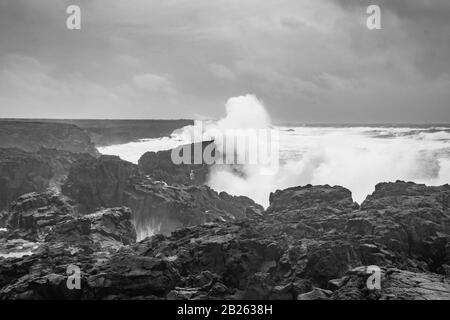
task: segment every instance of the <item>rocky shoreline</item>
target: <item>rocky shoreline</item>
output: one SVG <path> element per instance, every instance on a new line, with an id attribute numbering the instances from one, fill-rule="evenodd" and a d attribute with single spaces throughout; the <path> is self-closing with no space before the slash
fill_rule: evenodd
<path id="1" fill-rule="evenodd" d="M 161 189 L 156 195 L 150 186 L 150 197 L 165 197 L 159 208 L 148 208 L 146 212 L 164 212 L 180 223 L 170 235 L 156 234 L 136 243 L 136 228 L 141 223 L 127 206 L 103 209 L 87 214 L 76 209 L 76 201 L 54 191 L 27 194 L 19 198 L 7 212 L 6 230 L 1 235 L 1 251 L 7 253 L 25 245 L 29 248 L 23 256 L 0 258 L 0 298 L 9 299 L 288 299 L 450 299 L 449 265 L 450 186 L 428 187 L 399 181 L 395 183 L 379 184 L 377 189 L 360 207 L 352 201 L 350 192 L 342 187 L 310 186 L 292 188 L 272 194 L 270 207 L 265 211 L 249 199 L 242 202 L 236 211 L 224 209 L 223 205 L 231 205 L 235 199 L 215 194 L 209 202 L 202 197 L 213 190 L 201 189 L 194 192 L 205 192 L 200 199 L 194 196 L 191 190 L 181 190 L 192 197 L 172 199 Z M 66 286 L 66 270 L 69 265 L 78 265 L 82 271 L 81 290 L 69 290 Z M 381 290 L 369 290 L 366 286 L 368 275 L 364 266 L 379 265 L 381 272 Z M 216 211 L 209 217 L 205 217 L 206 207 Z M 190 206 L 188 215 L 182 210 Z"/>
<path id="2" fill-rule="evenodd" d="M 411 299 L 450 299 L 450 185 L 432 187 L 410 182 L 380 183 L 361 205 L 354 202 L 350 191 L 340 186 L 301 186 L 275 191 L 270 195 L 270 206 L 265 209 L 250 199 L 217 192 L 197 181 L 188 180 L 189 167 L 180 168 L 175 180 L 163 181 L 163 177 L 171 173 L 170 167 L 160 165 L 167 153 L 146 154 L 137 166 L 116 157 L 54 149 L 24 150 L 9 148 L 0 150 L 0 202 L 2 211 L 0 215 L 0 299 L 272 299 L 325 300 L 358 299 L 370 300 Z M 69 289 L 67 270 L 71 265 L 81 269 L 80 289 Z M 380 286 L 373 288 L 367 285 L 371 273 L 367 266 L 377 266 Z M 208 168 L 200 167 L 194 169 L 206 172 Z"/>

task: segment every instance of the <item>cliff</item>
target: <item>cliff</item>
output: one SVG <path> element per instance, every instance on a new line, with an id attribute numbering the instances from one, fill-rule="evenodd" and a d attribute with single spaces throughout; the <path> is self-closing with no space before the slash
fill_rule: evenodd
<path id="1" fill-rule="evenodd" d="M 215 221 L 230 221 L 244 217 L 247 208 L 252 206 L 263 209 L 247 197 L 233 197 L 225 193 L 218 193 L 206 186 L 180 185 L 169 185 L 165 182 L 156 181 L 141 172 L 137 166 L 114 156 L 101 156 L 100 158 L 77 162 L 71 169 L 67 179 L 62 188 L 62 192 L 78 203 L 78 210 L 87 213 L 101 207 L 127 206 L 131 208 L 135 225 L 140 239 L 146 236 L 156 233 L 169 234 L 177 228 L 190 226 Z"/>
<path id="2" fill-rule="evenodd" d="M 175 130 L 189 125 L 193 125 L 193 121 L 184 119 L 176 120 L 116 120 L 110 119 L 106 120 L 98 119 L 40 119 L 39 122 L 49 123 L 68 124 L 77 126 L 88 133 L 93 143 L 97 146 L 105 146 L 117 144 L 122 144 L 135 141 L 142 139 L 157 138 L 168 136 Z M 34 120 L 22 119 L 21 121 L 31 122 Z"/>
<path id="3" fill-rule="evenodd" d="M 41 148 L 55 149 L 68 151 L 76 153 L 86 153 L 97 157 L 99 154 L 89 136 L 85 131 L 74 125 L 61 123 L 22 121 L 6 120 L 0 120 L 0 148 L 19 148 L 25 151 L 36 152 Z"/>
<path id="4" fill-rule="evenodd" d="M 6 207 L 19 196 L 31 192 L 41 192 L 50 187 L 58 187 L 66 177 L 71 166 L 76 162 L 82 159 L 89 159 L 94 157 L 88 154 L 74 153 L 67 151 L 52 149 L 41 149 L 36 152 L 27 152 L 17 148 L 0 148 L 0 210 Z"/>
<path id="5" fill-rule="evenodd" d="M 35 154 L 28 153 L 19 149 L 0 149 L 0 209 L 2 209 L 22 194 L 34 191 L 42 191 L 49 187 L 49 183 L 53 173 L 50 165 L 41 157 Z"/>

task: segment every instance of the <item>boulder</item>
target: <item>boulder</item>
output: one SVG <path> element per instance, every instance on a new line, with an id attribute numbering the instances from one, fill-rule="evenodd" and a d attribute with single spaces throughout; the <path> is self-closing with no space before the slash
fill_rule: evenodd
<path id="1" fill-rule="evenodd" d="M 12 204 L 10 208 L 5 214 L 7 217 L 7 222 L 6 226 L 10 233 L 10 237 L 24 239 L 32 241 L 42 240 L 48 233 L 53 228 L 57 225 L 65 221 L 72 219 L 75 213 L 74 209 L 66 198 L 57 194 L 54 190 L 50 190 L 42 193 L 32 193 L 26 194 L 20 197 Z"/>
<path id="2" fill-rule="evenodd" d="M 109 208 L 90 214 L 73 218 L 55 225 L 52 229 L 46 236 L 45 241 L 58 243 L 61 242 L 75 246 L 88 245 L 97 245 L 101 247 L 101 250 L 110 249 L 117 249 L 124 245 L 135 243 L 136 239 L 136 233 L 133 225 L 131 219 L 132 218 L 130 209 L 125 207 L 119 208 Z"/>
<path id="3" fill-rule="evenodd" d="M 203 161 L 203 151 L 208 147 L 215 144 L 212 140 L 207 142 L 197 143 L 178 147 L 173 150 L 169 150 L 154 152 L 147 152 L 141 156 L 138 162 L 139 168 L 153 179 L 163 181 L 169 184 L 175 184 L 202 185 L 206 183 L 208 179 L 210 166 Z M 183 157 L 183 152 L 189 152 L 188 163 L 175 164 L 172 159 L 172 151 L 181 157 Z M 200 156 L 199 163 L 196 162 L 194 156 L 196 147 L 197 149 L 198 147 Z"/>
<path id="4" fill-rule="evenodd" d="M 351 193 L 348 189 L 338 186 L 331 187 L 327 185 L 319 186 L 306 185 L 306 186 L 293 187 L 283 190 L 278 190 L 274 193 L 271 193 L 269 198 L 270 204 L 267 212 L 279 212 L 296 209 L 309 209 L 313 208 L 320 209 L 332 208 L 339 214 L 338 210 L 344 212 L 358 208 L 358 205 L 352 200 Z"/>

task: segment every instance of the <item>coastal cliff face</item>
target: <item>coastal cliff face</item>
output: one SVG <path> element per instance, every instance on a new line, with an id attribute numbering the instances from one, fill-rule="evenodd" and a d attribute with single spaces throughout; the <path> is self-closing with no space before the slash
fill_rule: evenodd
<path id="1" fill-rule="evenodd" d="M 38 155 L 25 152 L 19 149 L 4 149 L 0 148 L 0 210 L 6 207 L 10 202 L 15 200 L 20 195 L 34 191 L 42 191 L 49 187 L 50 180 L 53 174 L 51 166 Z"/>
<path id="2" fill-rule="evenodd" d="M 99 156 L 98 152 L 87 133 L 73 124 L 11 120 L 0 120 L 0 210 L 4 209 L 19 196 L 31 192 L 41 192 L 49 188 L 58 188 L 67 175 L 71 166 L 79 160 Z"/>
<path id="3" fill-rule="evenodd" d="M 61 123 L 53 123 L 24 121 L 2 120 L 0 123 L 0 148 L 18 148 L 25 151 L 36 152 L 42 148 L 62 150 L 69 151 L 75 153 L 86 153 L 97 157 L 99 154 L 95 146 L 91 141 L 90 137 L 85 131 L 74 125 Z"/>
<path id="4" fill-rule="evenodd" d="M 50 119 L 48 120 L 39 120 L 43 122 L 61 123 L 74 125 L 82 129 L 88 133 L 93 143 L 98 147 L 119 144 L 123 144 L 136 141 L 143 139 L 157 138 L 169 136 L 177 129 L 194 124 L 193 120 L 187 120 L 183 119 L 177 120 L 117 120 L 85 119 Z"/>
<path id="5" fill-rule="evenodd" d="M 96 146 L 105 146 L 117 144 L 122 144 L 140 140 L 141 139 L 159 138 L 161 137 L 170 136 L 175 130 L 186 126 L 193 125 L 193 121 L 181 119 L 179 120 L 73 120 L 72 123 L 87 131 Z"/>
<path id="6" fill-rule="evenodd" d="M 22 257 L 0 259 L 0 297 L 6 299 L 34 298 L 153 299 L 301 299 L 450 299 L 450 262 L 449 249 L 450 231 L 449 186 L 431 187 L 398 181 L 377 185 L 376 190 L 360 207 L 354 203 L 348 190 L 337 186 L 308 186 L 291 188 L 272 193 L 270 206 L 266 211 L 250 206 L 242 217 L 227 221 L 219 221 L 178 229 L 169 235 L 154 235 L 134 244 L 130 212 L 125 209 L 104 209 L 93 215 L 72 214 L 75 202 L 68 203 L 64 195 L 36 194 L 20 199 L 9 214 L 9 229 L 3 236 L 1 250 L 17 242 L 19 234 L 42 235 L 37 238 L 30 237 L 20 243 L 21 248 L 29 248 L 27 254 Z M 82 289 L 71 291 L 65 287 L 66 267 L 70 264 L 77 264 L 82 270 Z M 380 267 L 381 289 L 370 290 L 366 285 L 369 264 Z M 18 223 L 22 212 L 24 217 L 36 216 L 32 221 L 44 219 L 43 228 L 35 231 L 37 223 Z M 45 229 L 45 225 L 55 217 L 54 228 Z M 98 237 L 96 230 L 110 230 Z M 31 197 L 33 205 L 25 205 Z M 41 203 L 38 199 L 42 197 L 48 200 Z"/>
<path id="7" fill-rule="evenodd" d="M 190 226 L 215 221 L 231 221 L 244 217 L 248 207 L 262 208 L 247 197 L 234 197 L 224 193 L 218 193 L 206 186 L 180 185 L 169 185 L 164 182 L 154 180 L 142 173 L 137 166 L 114 156 L 101 156 L 100 158 L 87 161 L 81 161 L 72 167 L 67 180 L 62 187 L 62 192 L 77 202 L 80 212 L 90 212 L 101 207 L 128 206 L 132 210 L 135 225 L 140 238 L 156 233 L 169 234 L 177 228 Z"/>
<path id="8" fill-rule="evenodd" d="M 27 152 L 17 148 L 0 148 L 0 210 L 4 209 L 14 200 L 21 195 L 32 192 L 41 192 L 50 187 L 58 188 L 67 175 L 71 166 L 78 161 L 85 159 L 93 159 L 92 155 L 53 149 L 41 149 L 36 152 Z"/>

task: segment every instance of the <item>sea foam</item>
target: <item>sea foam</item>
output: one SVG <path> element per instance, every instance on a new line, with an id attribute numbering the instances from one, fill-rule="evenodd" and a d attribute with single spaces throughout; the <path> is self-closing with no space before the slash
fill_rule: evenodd
<path id="1" fill-rule="evenodd" d="M 212 168 L 208 185 L 219 191 L 225 191 L 234 195 L 246 195 L 264 206 L 269 206 L 269 194 L 276 190 L 298 185 L 313 184 L 341 185 L 351 190 L 355 201 L 362 202 L 368 194 L 373 193 L 376 183 L 403 180 L 432 185 L 440 185 L 450 182 L 450 126 L 430 127 L 360 126 L 273 126 L 262 103 L 252 95 L 229 99 L 226 107 L 227 113 L 224 118 L 209 122 L 209 126 L 215 126 L 221 129 L 232 127 L 245 129 L 249 127 L 273 128 L 279 131 L 280 147 L 280 168 L 272 175 L 264 175 L 254 166 L 243 167 L 244 175 L 238 175 L 233 171 L 216 167 Z M 189 131 L 193 127 L 186 127 L 176 131 L 169 137 L 153 139 L 108 147 L 99 149 L 101 153 L 118 155 L 124 159 L 136 163 L 140 156 L 147 151 L 167 150 L 186 143 L 191 143 Z"/>

